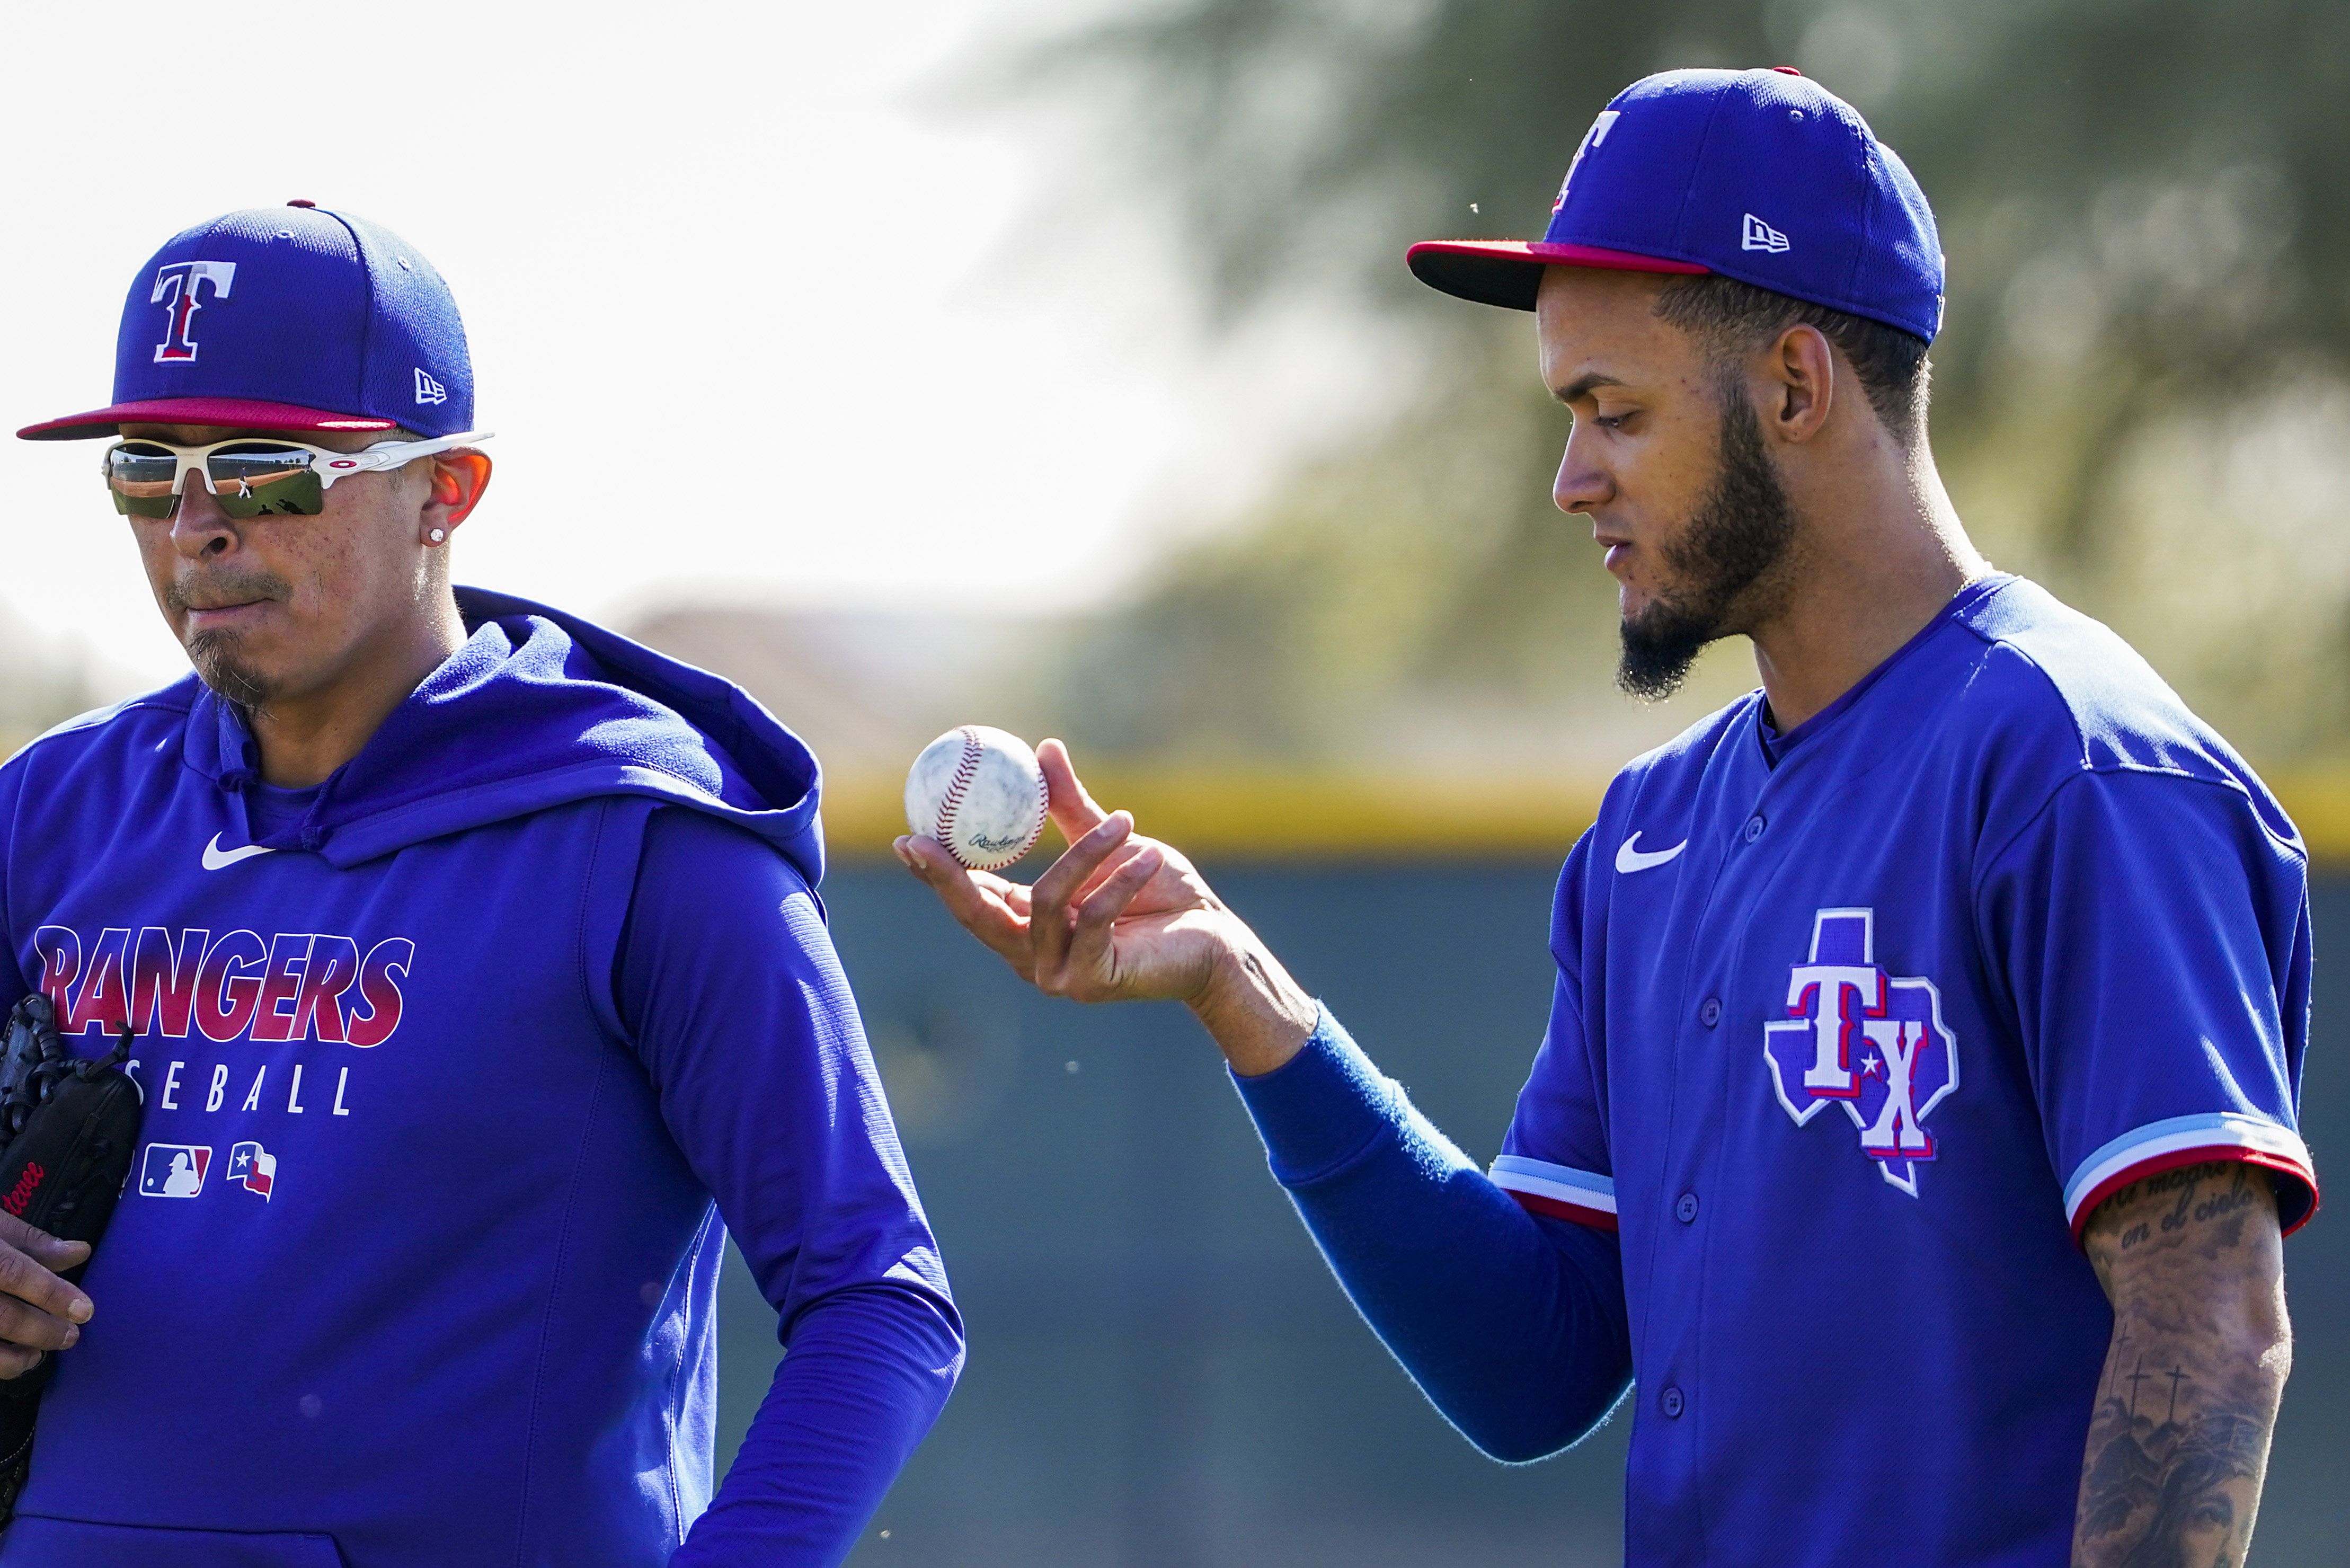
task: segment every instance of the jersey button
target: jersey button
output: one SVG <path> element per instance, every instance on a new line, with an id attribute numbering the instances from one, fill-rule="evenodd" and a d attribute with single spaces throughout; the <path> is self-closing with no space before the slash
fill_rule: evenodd
<path id="1" fill-rule="evenodd" d="M 1685 1225 L 1693 1222 L 1699 1211 L 1700 1203 L 1697 1196 L 1692 1192 L 1685 1192 L 1679 1199 L 1674 1210 L 1677 1219 Z"/>
<path id="2" fill-rule="evenodd" d="M 1765 828 L 1765 818 L 1759 814 L 1751 817 L 1745 825 L 1743 835 L 1746 843 L 1752 844 L 1760 839 Z"/>
<path id="3" fill-rule="evenodd" d="M 1719 997 L 1708 997 L 1702 1003 L 1700 1010 L 1700 1022 L 1707 1028 L 1716 1027 L 1723 1011 Z"/>
<path id="4" fill-rule="evenodd" d="M 1668 1418 L 1678 1418 L 1683 1414 L 1686 1403 L 1682 1391 L 1676 1386 L 1667 1386 L 1660 1397 L 1660 1409 Z"/>

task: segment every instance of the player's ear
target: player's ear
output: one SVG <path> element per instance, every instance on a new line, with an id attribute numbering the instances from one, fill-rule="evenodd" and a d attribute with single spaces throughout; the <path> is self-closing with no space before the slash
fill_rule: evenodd
<path id="1" fill-rule="evenodd" d="M 426 536 L 442 538 L 463 522 L 478 503 L 490 482 L 493 465 L 488 455 L 475 449 L 463 448 L 436 455 L 431 461 L 431 493 L 421 519 Z"/>
<path id="2" fill-rule="evenodd" d="M 1782 332 L 1767 351 L 1763 370 L 1769 390 L 1762 410 L 1767 431 L 1788 443 L 1799 443 L 1810 440 L 1825 424 L 1835 391 L 1834 349 L 1824 334 L 1810 325 L 1795 325 Z"/>

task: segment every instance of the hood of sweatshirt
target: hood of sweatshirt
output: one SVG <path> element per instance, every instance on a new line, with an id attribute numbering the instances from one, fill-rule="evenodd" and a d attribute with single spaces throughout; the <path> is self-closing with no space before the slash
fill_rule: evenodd
<path id="1" fill-rule="evenodd" d="M 327 779 L 303 817 L 253 843 L 314 853 L 338 867 L 353 867 L 420 843 L 591 797 L 618 794 L 650 797 L 717 815 L 775 845 L 813 888 L 823 873 L 819 769 L 810 750 L 751 696 L 724 679 L 665 656 L 576 617 L 511 596 L 460 587 L 455 593 L 470 637 L 383 723 L 358 754 Z M 258 750 L 242 711 L 191 675 L 155 700 L 186 701 L 185 763 L 239 798 L 260 781 Z"/>

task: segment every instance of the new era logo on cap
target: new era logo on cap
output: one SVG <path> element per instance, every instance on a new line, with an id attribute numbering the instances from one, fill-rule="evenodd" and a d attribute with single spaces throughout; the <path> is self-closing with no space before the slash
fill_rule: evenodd
<path id="1" fill-rule="evenodd" d="M 447 393 L 445 387 L 421 367 L 414 369 L 415 402 L 421 405 L 441 404 L 446 400 Z"/>
<path id="2" fill-rule="evenodd" d="M 1783 253 L 1791 247 L 1787 236 L 1753 214 L 1750 213 L 1743 215 L 1741 249 L 1747 251 L 1761 251 L 1773 254 Z"/>
<path id="3" fill-rule="evenodd" d="M 1876 320 L 1930 340 L 1939 327 L 1944 262 L 1930 208 L 1906 167 L 1850 106 L 1787 67 L 1770 69 L 1669 71 L 1637 82 L 1611 100 L 1578 145 L 1546 231 L 1539 241 L 1436 241 L 1411 247 L 1410 267 L 1426 283 L 1465 298 L 1532 310 L 1546 267 L 1573 266 L 1669 274 L 1716 274 L 1820 306 Z"/>

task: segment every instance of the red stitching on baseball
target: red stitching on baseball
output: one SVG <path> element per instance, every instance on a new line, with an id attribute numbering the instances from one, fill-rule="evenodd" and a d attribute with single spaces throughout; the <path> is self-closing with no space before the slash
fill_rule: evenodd
<path id="1" fill-rule="evenodd" d="M 960 732 L 963 740 L 963 752 L 956 771 L 942 797 L 938 815 L 938 839 L 959 862 L 963 861 L 952 840 L 952 826 L 956 811 L 975 777 L 983 749 L 972 726 L 962 726 Z"/>

